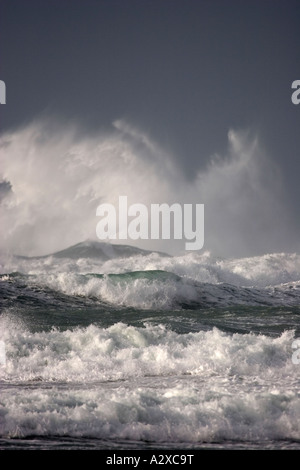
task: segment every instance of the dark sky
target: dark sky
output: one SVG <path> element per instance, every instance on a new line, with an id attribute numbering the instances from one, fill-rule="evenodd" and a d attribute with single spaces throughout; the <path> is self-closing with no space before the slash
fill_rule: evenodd
<path id="1" fill-rule="evenodd" d="M 295 226 L 300 227 L 298 208 L 300 197 L 299 173 L 300 167 L 300 106 L 291 104 L 292 81 L 300 78 L 300 0 L 53 0 L 0 0 L 0 79 L 5 81 L 7 89 L 7 104 L 0 107 L 1 131 L 10 130 L 43 116 L 52 116 L 77 121 L 87 131 L 109 128 L 114 120 L 123 119 L 137 126 L 174 155 L 189 178 L 195 170 L 206 165 L 209 157 L 226 149 L 229 129 L 246 129 L 257 134 L 270 158 L 279 165 L 284 186 L 286 202 L 292 207 Z"/>

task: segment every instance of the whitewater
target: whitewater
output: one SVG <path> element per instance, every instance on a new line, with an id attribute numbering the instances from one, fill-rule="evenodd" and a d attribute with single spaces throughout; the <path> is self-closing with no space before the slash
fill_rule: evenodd
<path id="1" fill-rule="evenodd" d="M 0 366 L 0 448 L 85 449 L 180 449 L 227 448 L 240 449 L 300 449 L 300 365 L 293 359 L 295 339 L 299 338 L 300 256 L 295 253 L 278 253 L 246 258 L 219 258 L 208 252 L 175 256 L 124 245 L 113 245 L 89 240 L 48 255 L 32 257 L 5 254 L 1 258 L 0 288 L 1 292 L 0 339 L 5 344 L 6 362 Z"/>
<path id="2" fill-rule="evenodd" d="M 206 162 L 202 155 L 192 171 L 185 172 L 185 160 L 168 151 L 139 129 L 123 120 L 115 121 L 111 129 L 89 133 L 72 123 L 68 125 L 60 120 L 39 119 L 0 135 L 0 217 L 2 226 L 0 245 L 0 449 L 300 449 L 300 353 L 299 349 L 300 281 L 299 233 L 286 199 L 280 172 L 257 138 L 246 131 L 229 131 L 226 155 L 214 155 Z M 101 204 L 117 205 L 120 195 L 128 196 L 128 204 L 142 204 L 149 208 L 153 204 L 205 204 L 204 249 L 196 252 L 184 251 L 184 240 L 123 240 L 122 244 L 96 239 L 97 207 Z"/>

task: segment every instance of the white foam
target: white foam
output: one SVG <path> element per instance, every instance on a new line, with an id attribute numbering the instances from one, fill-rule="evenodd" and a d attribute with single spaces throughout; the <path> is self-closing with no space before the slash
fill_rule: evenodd
<path id="1" fill-rule="evenodd" d="M 170 374 L 177 375 L 187 374 L 198 375 L 209 374 L 240 375 L 250 377 L 275 378 L 279 380 L 299 372 L 291 362 L 293 332 L 285 332 L 278 338 L 263 336 L 235 334 L 231 336 L 217 329 L 185 334 L 178 334 L 162 326 L 146 325 L 145 329 L 118 323 L 106 329 L 91 325 L 86 328 L 78 328 L 74 330 L 30 333 L 22 326 L 11 325 L 11 321 L 1 317 L 1 340 L 6 341 L 6 369 L 1 371 L 0 377 L 6 380 L 33 380 L 87 382 L 112 380 L 149 375 L 165 376 Z"/>
<path id="2" fill-rule="evenodd" d="M 234 398 L 228 389 L 220 386 L 211 390 L 202 383 L 185 381 L 172 388 L 165 386 L 160 390 L 147 386 L 138 387 L 134 389 L 121 385 L 117 388 L 98 387 L 90 390 L 60 390 L 54 387 L 49 390 L 30 390 L 20 393 L 16 390 L 12 393 L 6 393 L 0 404 L 1 413 L 4 418 L 1 422 L 0 431 L 2 436 L 23 437 L 32 435 L 94 437 L 105 439 L 119 439 L 144 440 L 158 442 L 181 442 L 218 441 L 223 439 L 257 441 L 265 439 L 300 439 L 300 419 L 299 397 L 296 391 L 275 389 L 262 391 L 254 389 Z"/>
<path id="3" fill-rule="evenodd" d="M 7 315 L 0 319 L 1 340 L 6 344 L 6 366 L 0 368 L 1 393 L 0 408 L 0 437 L 52 436 L 95 437 L 103 439 L 127 439 L 160 442 L 211 442 L 225 439 L 258 441 L 265 439 L 300 439 L 300 368 L 292 362 L 294 332 L 286 332 L 276 338 L 251 334 L 227 334 L 217 329 L 180 335 L 160 325 L 139 328 L 119 323 L 105 329 L 95 326 L 61 332 L 57 331 L 31 333 L 21 324 L 14 323 Z"/>

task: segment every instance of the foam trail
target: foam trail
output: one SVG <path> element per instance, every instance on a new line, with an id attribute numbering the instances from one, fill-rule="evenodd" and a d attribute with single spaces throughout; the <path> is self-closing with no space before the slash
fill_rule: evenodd
<path id="1" fill-rule="evenodd" d="M 238 255 L 256 252 L 284 251 L 281 242 L 287 239 L 290 229 L 285 218 L 288 212 L 281 201 L 280 180 L 273 164 L 263 153 L 257 140 L 249 138 L 246 133 L 229 131 L 228 157 L 213 157 L 207 168 L 196 173 L 193 181 L 187 179 L 175 163 L 175 159 L 147 136 L 123 121 L 116 121 L 111 132 L 83 136 L 81 131 L 73 125 L 59 127 L 48 121 L 32 122 L 20 129 L 3 134 L 0 139 L 2 176 L 0 216 L 4 227 L 2 238 L 2 248 L 19 254 L 32 255 L 44 254 L 65 248 L 88 238 L 92 239 L 96 237 L 95 231 L 97 222 L 96 209 L 103 202 L 113 203 L 117 207 L 119 195 L 127 195 L 129 205 L 138 202 L 149 206 L 153 203 L 205 203 L 205 249 L 211 249 L 222 255 Z M 185 241 L 147 240 L 133 242 L 142 248 L 158 250 L 174 253 L 183 249 Z"/>

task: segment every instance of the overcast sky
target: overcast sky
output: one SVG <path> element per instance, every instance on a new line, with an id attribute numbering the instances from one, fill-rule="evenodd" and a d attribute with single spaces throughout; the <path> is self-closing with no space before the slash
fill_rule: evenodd
<path id="1" fill-rule="evenodd" d="M 300 190 L 299 180 L 300 162 L 300 107 L 291 102 L 291 83 L 300 78 L 300 0 L 58 0 L 0 0 L 0 79 L 5 81 L 7 89 L 7 104 L 0 107 L 0 133 L 10 132 L 46 116 L 68 122 L 75 121 L 85 134 L 111 128 L 113 122 L 119 119 L 139 129 L 169 153 L 179 166 L 187 179 L 193 179 L 194 172 L 206 167 L 213 154 L 225 155 L 228 150 L 228 130 L 245 131 L 258 136 L 261 147 L 280 172 L 284 205 L 290 212 L 291 236 L 281 248 L 290 251 L 298 248 L 297 241 L 300 224 L 299 210 Z"/>

